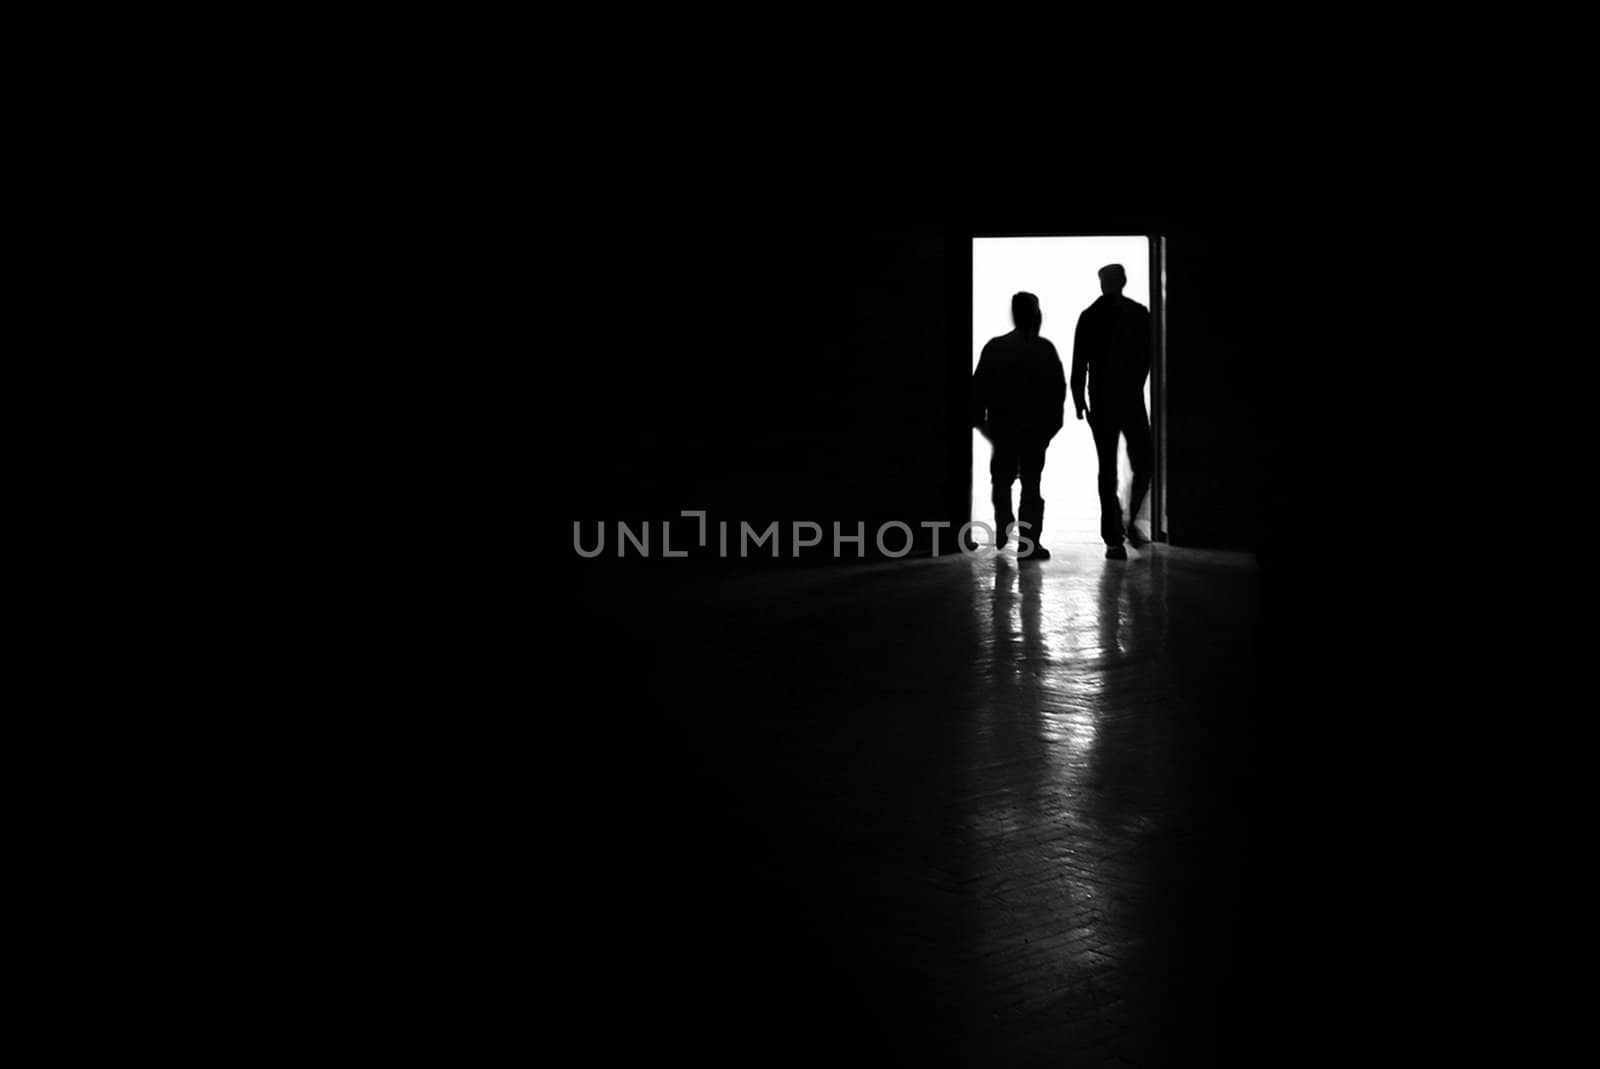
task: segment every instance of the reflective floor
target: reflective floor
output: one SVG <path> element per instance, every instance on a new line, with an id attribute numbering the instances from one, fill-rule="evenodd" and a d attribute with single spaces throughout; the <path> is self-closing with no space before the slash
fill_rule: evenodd
<path id="1" fill-rule="evenodd" d="M 1256 571 L 1249 555 L 1152 547 L 1123 562 L 1104 561 L 1101 547 L 1064 545 L 1049 563 L 949 558 L 778 571 L 668 570 L 589 583 L 574 627 L 619 644 L 572 667 L 595 732 L 611 739 L 616 766 L 594 768 L 595 814 L 611 829 L 625 861 L 590 842 L 576 868 L 594 881 L 581 906 L 611 917 L 584 960 L 596 997 L 631 1010 L 667 1050 L 688 1046 L 704 1061 L 761 1064 L 783 1053 L 805 1062 L 844 1050 L 918 1065 L 1209 1065 L 1225 1042 L 1240 844 L 1234 822 L 1237 739 L 1251 693 L 1257 604 Z"/>

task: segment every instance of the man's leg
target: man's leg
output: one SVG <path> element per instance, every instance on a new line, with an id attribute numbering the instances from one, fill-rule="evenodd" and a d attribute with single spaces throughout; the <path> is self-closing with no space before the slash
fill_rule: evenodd
<path id="1" fill-rule="evenodd" d="M 1135 400 L 1129 411 L 1129 415 L 1123 426 L 1132 470 L 1132 484 L 1127 519 L 1130 538 L 1137 545 L 1145 541 L 1134 527 L 1141 506 L 1150 488 L 1153 470 L 1153 447 L 1147 413 L 1142 396 Z"/>
<path id="2" fill-rule="evenodd" d="M 1022 498 L 1018 508 L 1023 523 L 1033 523 L 1027 530 L 1027 536 L 1038 542 L 1038 530 L 1045 522 L 1045 501 L 1038 491 L 1038 483 L 1045 473 L 1045 446 L 1030 442 L 1018 451 L 1018 468 L 1022 478 Z"/>
<path id="3" fill-rule="evenodd" d="M 1041 495 L 1041 481 L 1046 449 L 1044 444 L 1030 443 L 1019 450 L 1019 467 L 1021 483 L 1020 504 L 1020 521 L 1030 525 L 1021 532 L 1038 546 L 1042 546 L 1041 537 L 1044 502 Z"/>
<path id="4" fill-rule="evenodd" d="M 1101 533 L 1107 547 L 1121 547 L 1124 539 L 1121 508 L 1118 493 L 1118 441 L 1120 430 L 1119 418 L 1109 406 L 1103 404 L 1092 407 L 1089 417 L 1097 455 L 1097 486 L 1101 507 Z"/>
<path id="5" fill-rule="evenodd" d="M 1019 457 L 1018 451 L 1014 443 L 993 442 L 990 470 L 992 485 L 992 499 L 997 527 L 994 543 L 996 549 L 1005 544 L 1007 531 L 1015 519 L 1011 499 L 1011 487 L 1017 476 Z"/>

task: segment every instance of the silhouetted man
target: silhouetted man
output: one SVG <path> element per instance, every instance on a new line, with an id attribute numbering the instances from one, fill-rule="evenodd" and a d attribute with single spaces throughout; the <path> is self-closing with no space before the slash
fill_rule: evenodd
<path id="1" fill-rule="evenodd" d="M 1013 331 L 986 342 L 973 378 L 974 423 L 993 444 L 990 468 L 996 524 L 995 546 L 999 550 L 1009 541 L 1015 519 L 1011 503 L 1011 484 L 1020 476 L 1022 484 L 1020 506 L 1022 531 L 1034 544 L 1029 557 L 1049 560 L 1050 552 L 1038 543 L 1044 504 L 1039 488 L 1047 445 L 1063 424 L 1066 384 L 1061 360 L 1052 342 L 1039 336 L 1042 316 L 1036 295 L 1020 291 L 1012 297 Z"/>
<path id="2" fill-rule="evenodd" d="M 1102 295 L 1080 315 L 1075 334 L 1071 378 L 1071 387 L 1078 419 L 1088 417 L 1098 457 L 1098 490 L 1101 506 L 1101 530 L 1109 559 L 1125 559 L 1124 534 L 1137 547 L 1148 541 L 1134 523 L 1150 484 L 1153 454 L 1143 392 L 1150 365 L 1150 324 L 1148 308 L 1121 295 L 1127 280 L 1122 264 L 1110 264 L 1099 270 Z M 1118 436 L 1126 437 L 1133 478 L 1127 520 L 1124 526 L 1118 490 Z"/>

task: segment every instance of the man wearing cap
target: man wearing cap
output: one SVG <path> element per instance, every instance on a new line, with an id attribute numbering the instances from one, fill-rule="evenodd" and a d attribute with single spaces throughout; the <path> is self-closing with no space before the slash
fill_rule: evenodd
<path id="1" fill-rule="evenodd" d="M 1070 386 L 1079 420 L 1089 419 L 1098 458 L 1097 486 L 1101 505 L 1101 531 L 1109 559 L 1127 559 L 1123 536 L 1137 548 L 1149 542 L 1134 523 L 1150 485 L 1153 457 L 1149 423 L 1144 400 L 1144 385 L 1150 369 L 1150 321 L 1148 308 L 1122 295 L 1127 279 L 1122 264 L 1109 264 L 1098 271 L 1102 295 L 1080 314 L 1075 333 Z M 1118 437 L 1126 439 L 1133 478 L 1125 524 L 1118 493 Z"/>

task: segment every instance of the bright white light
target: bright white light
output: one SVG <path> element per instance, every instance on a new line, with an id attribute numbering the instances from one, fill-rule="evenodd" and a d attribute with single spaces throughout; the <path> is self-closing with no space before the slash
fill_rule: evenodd
<path id="1" fill-rule="evenodd" d="M 1073 336 L 1079 314 L 1101 295 L 1097 271 L 1108 263 L 1122 263 L 1128 279 L 1123 295 L 1150 307 L 1148 238 L 1120 237 L 1088 237 L 977 238 L 973 240 L 973 318 L 972 360 L 974 369 L 984 344 L 991 338 L 1011 331 L 1010 305 L 1012 294 L 1022 290 L 1038 295 L 1043 316 L 1041 335 L 1054 343 L 1070 378 Z M 1088 423 L 1076 420 L 1069 389 L 1064 426 L 1049 447 L 1040 487 L 1045 503 L 1043 544 L 1099 543 L 1099 507 L 1096 486 L 1096 455 Z M 973 439 L 972 519 L 994 524 L 988 466 L 992 447 L 974 430 Z M 1123 505 L 1127 502 L 1131 476 L 1125 444 L 1120 453 L 1119 476 Z M 1139 513 L 1148 533 L 1149 496 Z M 1020 483 L 1013 486 L 1013 509 L 1019 504 Z M 1147 381 L 1146 407 L 1149 411 L 1149 386 Z"/>

